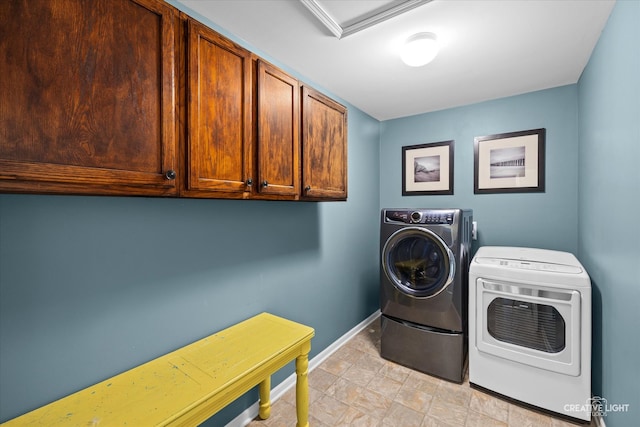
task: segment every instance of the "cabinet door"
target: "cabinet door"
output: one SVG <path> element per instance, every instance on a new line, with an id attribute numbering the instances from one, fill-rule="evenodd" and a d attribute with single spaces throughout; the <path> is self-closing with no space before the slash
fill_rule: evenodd
<path id="1" fill-rule="evenodd" d="M 253 158 L 251 142 L 251 105 L 252 89 L 251 54 L 200 23 L 189 19 L 188 24 L 188 91 L 187 190 L 201 190 L 199 196 L 207 195 L 218 197 L 243 197 L 243 193 L 249 192 L 253 181 Z"/>
<path id="2" fill-rule="evenodd" d="M 297 198 L 299 194 L 300 183 L 299 178 L 299 117 L 300 112 L 299 99 L 299 86 L 298 81 L 272 65 L 262 61 L 258 61 L 258 139 L 257 143 L 258 155 L 259 193 L 268 195 L 291 196 L 287 198 Z"/>
<path id="3" fill-rule="evenodd" d="M 174 69 L 176 10 L 160 0 L 64 0 L 0 0 L 0 56 L 2 75 L 0 79 L 0 191 L 23 192 L 163 195 L 177 193 L 175 181 L 176 172 L 175 83 Z"/>
<path id="4" fill-rule="evenodd" d="M 303 198 L 314 199 L 330 199 L 343 200 L 347 198 L 347 108 L 311 88 L 303 86 L 302 94 L 303 98 L 302 153 L 302 176 Z"/>

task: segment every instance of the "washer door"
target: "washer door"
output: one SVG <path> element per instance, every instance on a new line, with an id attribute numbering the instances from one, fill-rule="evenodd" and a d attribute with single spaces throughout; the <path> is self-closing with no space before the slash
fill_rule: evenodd
<path id="1" fill-rule="evenodd" d="M 427 298 L 436 296 L 452 283 L 455 273 L 455 259 L 452 252 L 440 237 L 428 229 L 417 227 L 408 227 L 399 230 L 392 234 L 386 242 L 382 251 L 382 267 L 387 277 L 398 290 L 410 296 L 421 298 Z"/>

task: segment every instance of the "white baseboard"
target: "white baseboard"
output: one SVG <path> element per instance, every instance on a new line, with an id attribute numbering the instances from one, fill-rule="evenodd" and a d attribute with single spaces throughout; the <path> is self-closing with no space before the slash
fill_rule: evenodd
<path id="1" fill-rule="evenodd" d="M 347 342 L 361 331 L 381 314 L 379 309 L 334 342 L 321 352 L 309 361 L 309 373 L 317 367 Z M 259 406 L 259 401 L 256 402 L 227 424 L 226 427 L 244 427 L 258 416 Z M 272 404 L 285 394 L 290 389 L 295 386 L 296 380 L 295 372 L 271 390 L 271 400 Z"/>

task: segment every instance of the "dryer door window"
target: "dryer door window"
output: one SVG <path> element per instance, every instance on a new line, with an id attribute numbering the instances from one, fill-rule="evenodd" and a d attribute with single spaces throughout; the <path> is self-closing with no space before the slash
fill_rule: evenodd
<path id="1" fill-rule="evenodd" d="M 415 297 L 432 297 L 443 291 L 453 280 L 455 272 L 455 264 L 454 255 L 439 236 L 427 229 L 416 227 L 403 228 L 392 235 L 384 245 L 382 256 L 382 265 L 385 273 L 389 279 L 400 291 Z"/>
<path id="2" fill-rule="evenodd" d="M 566 343 L 565 331 L 566 325 L 562 315 L 552 305 L 538 304 L 520 300 L 500 297 L 493 300 L 487 308 L 487 328 L 490 335 L 497 340 L 550 353 L 557 353 L 565 349 Z"/>

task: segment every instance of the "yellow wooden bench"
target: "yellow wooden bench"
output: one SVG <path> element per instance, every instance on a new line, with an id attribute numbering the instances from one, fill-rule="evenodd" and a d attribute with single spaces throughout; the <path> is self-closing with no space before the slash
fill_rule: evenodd
<path id="1" fill-rule="evenodd" d="M 245 321 L 144 364 L 2 424 L 2 426 L 55 426 L 59 425 L 88 426 L 197 426 L 259 383 L 259 415 L 263 420 L 270 416 L 270 376 L 291 361 L 296 360 L 296 398 L 298 427 L 308 427 L 308 356 L 314 329 L 267 313 L 262 313 Z"/>

